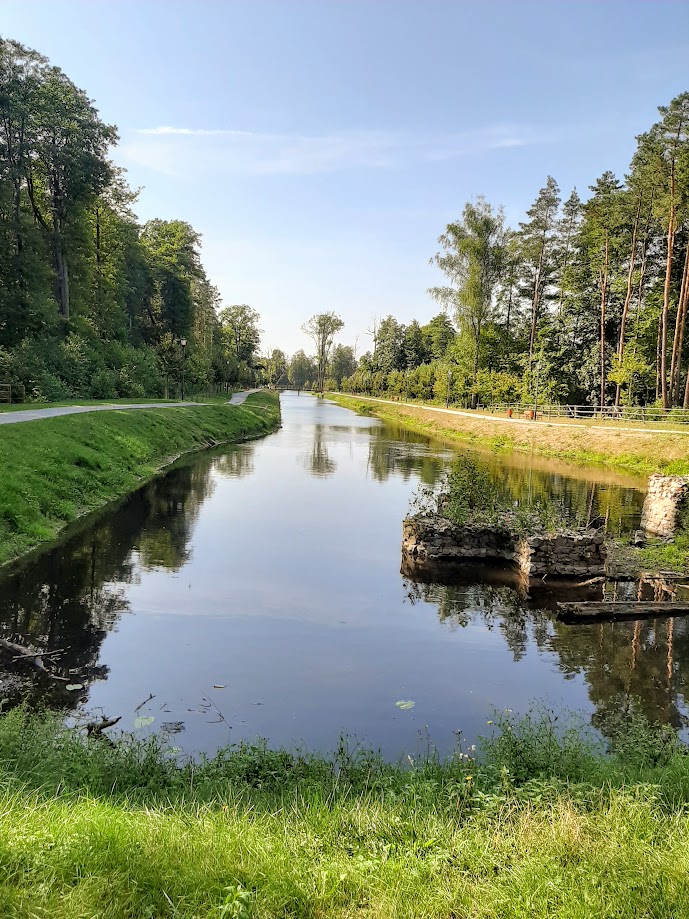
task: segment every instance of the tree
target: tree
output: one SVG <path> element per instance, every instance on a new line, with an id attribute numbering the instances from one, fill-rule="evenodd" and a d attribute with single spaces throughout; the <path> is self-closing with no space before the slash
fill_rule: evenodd
<path id="1" fill-rule="evenodd" d="M 496 289 L 502 272 L 505 237 L 504 215 L 502 209 L 495 211 L 485 199 L 478 198 L 476 204 L 469 203 L 465 206 L 461 220 L 449 225 L 439 241 L 442 250 L 433 260 L 450 281 L 449 286 L 431 288 L 430 294 L 445 306 L 454 310 L 461 332 L 469 336 L 472 343 L 473 357 L 472 379 L 474 383 L 478 372 L 483 329 L 492 316 Z"/>
<path id="2" fill-rule="evenodd" d="M 324 389 L 324 383 L 329 359 L 335 336 L 344 326 L 344 322 L 333 312 L 314 314 L 302 327 L 302 331 L 313 340 L 316 350 L 316 383 L 317 391 L 322 393 Z"/>
<path id="3" fill-rule="evenodd" d="M 278 386 L 287 379 L 287 360 L 283 351 L 279 349 L 273 349 L 269 357 L 263 360 L 265 377 L 269 385 L 274 387 Z"/>
<path id="4" fill-rule="evenodd" d="M 417 321 L 413 320 L 404 330 L 401 346 L 401 358 L 404 369 L 413 369 L 426 361 L 428 357 L 428 353 L 422 329 Z"/>
<path id="5" fill-rule="evenodd" d="M 299 350 L 293 356 L 290 362 L 288 370 L 288 378 L 291 385 L 299 391 L 301 391 L 309 381 L 313 380 L 315 373 L 315 368 L 312 361 L 307 356 L 303 350 Z"/>
<path id="6" fill-rule="evenodd" d="M 558 185 L 552 177 L 548 176 L 546 186 L 540 190 L 535 202 L 527 212 L 528 221 L 520 223 L 519 240 L 523 270 L 524 291 L 531 301 L 531 321 L 529 341 L 529 364 L 533 356 L 543 300 L 555 273 L 555 233 L 557 226 L 557 215 L 560 202 Z"/>
<path id="7" fill-rule="evenodd" d="M 578 234 L 583 212 L 583 205 L 575 187 L 563 205 L 562 210 L 562 215 L 557 225 L 556 257 L 559 292 L 558 313 L 562 313 L 567 293 L 571 286 L 572 265 L 575 260 Z"/>
<path id="8" fill-rule="evenodd" d="M 402 368 L 404 363 L 402 348 L 404 333 L 404 328 L 392 315 L 388 316 L 377 324 L 373 360 L 375 369 L 385 374 Z"/>
<path id="9" fill-rule="evenodd" d="M 261 330 L 259 326 L 260 318 L 258 313 L 253 309 L 245 304 L 229 306 L 221 311 L 219 317 L 222 337 L 227 355 L 231 358 L 233 365 L 238 369 L 242 364 L 250 365 L 257 350 L 260 342 Z"/>
<path id="10" fill-rule="evenodd" d="M 24 142 L 32 153 L 24 158 L 24 177 L 33 213 L 50 243 L 53 256 L 60 313 L 66 320 L 70 317 L 69 258 L 67 237 L 72 226 L 82 212 L 109 183 L 112 170 L 107 160 L 107 149 L 117 141 L 116 129 L 102 122 L 95 108 L 84 92 L 77 88 L 57 67 L 41 68 L 25 125 Z"/>
<path id="11" fill-rule="evenodd" d="M 652 127 L 650 134 L 663 182 L 662 192 L 657 197 L 657 212 L 665 226 L 666 248 L 666 266 L 663 293 L 660 340 L 661 347 L 660 362 L 661 397 L 664 411 L 669 407 L 669 398 L 667 356 L 668 326 L 670 307 L 675 241 L 679 216 L 689 202 L 689 190 L 686 185 L 689 174 L 689 91 L 674 98 L 668 106 L 658 107 L 663 119 Z"/>
<path id="12" fill-rule="evenodd" d="M 443 311 L 431 319 L 429 323 L 421 327 L 421 332 L 423 337 L 424 349 L 426 353 L 426 360 L 442 360 L 455 337 L 457 332 L 446 312 Z"/>
<path id="13" fill-rule="evenodd" d="M 352 347 L 339 344 L 334 347 L 330 363 L 329 375 L 336 381 L 339 390 L 343 380 L 353 374 L 356 370 L 357 364 Z"/>
<path id="14" fill-rule="evenodd" d="M 602 409 L 606 401 L 607 366 L 606 357 L 606 326 L 610 285 L 611 266 L 617 263 L 615 256 L 619 245 L 618 233 L 621 220 L 621 186 L 613 173 L 607 170 L 591 188 L 593 194 L 585 206 L 585 219 L 582 228 L 583 243 L 586 250 L 591 274 L 595 277 L 599 294 L 600 328 L 600 376 L 599 403 Z"/>

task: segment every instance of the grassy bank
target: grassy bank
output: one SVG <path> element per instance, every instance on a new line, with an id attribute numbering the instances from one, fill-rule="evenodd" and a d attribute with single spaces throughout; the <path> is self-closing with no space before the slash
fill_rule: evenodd
<path id="1" fill-rule="evenodd" d="M 267 433 L 279 424 L 279 401 L 274 393 L 253 394 L 243 406 L 220 405 L 105 412 L 60 417 L 5 426 L 0 431 L 0 565 L 45 542 L 52 540 L 70 523 L 131 491 L 181 454 L 225 442 L 233 442 Z"/>
<path id="2" fill-rule="evenodd" d="M 689 759 L 673 738 L 638 722 L 627 726 L 612 756 L 603 756 L 576 729 L 558 734 L 553 719 L 501 724 L 478 762 L 471 759 L 387 765 L 368 753 L 327 758 L 270 751 L 261 747 L 234 748 L 203 764 L 178 766 L 160 744 L 144 746 L 80 738 L 54 722 L 16 712 L 0 717 L 0 915 L 20 919 L 32 917 L 120 919 L 242 917 L 478 917 L 547 919 L 601 916 L 669 918 L 689 915 Z"/>
<path id="3" fill-rule="evenodd" d="M 603 465 L 641 474 L 657 472 L 689 474 L 689 436 L 671 432 L 654 434 L 606 430 L 596 423 L 558 426 L 541 421 L 534 424 L 506 423 L 484 416 L 469 417 L 435 412 L 422 405 L 409 406 L 338 394 L 327 394 L 329 398 L 347 407 L 449 442 L 460 442 L 478 447 L 523 451 L 580 463 Z"/>

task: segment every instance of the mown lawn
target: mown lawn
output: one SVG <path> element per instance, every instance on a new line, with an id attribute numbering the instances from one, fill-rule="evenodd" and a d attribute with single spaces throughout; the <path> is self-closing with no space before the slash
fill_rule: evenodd
<path id="1" fill-rule="evenodd" d="M 332 758 L 272 751 L 261 746 L 232 748 L 209 761 L 179 765 L 163 743 L 89 741 L 61 727 L 58 721 L 17 712 L 0 717 L 0 916 L 13 918 L 118 919 L 245 917 L 496 917 L 589 919 L 595 917 L 678 919 L 689 914 L 689 760 L 675 738 L 637 720 L 618 738 L 616 752 L 605 756 L 576 728 L 564 732 L 553 717 L 501 723 L 479 757 L 387 765 L 372 754 L 349 755 L 345 746 Z"/>
<path id="2" fill-rule="evenodd" d="M 276 394 L 256 393 L 242 406 L 216 405 L 103 412 L 44 419 L 0 427 L 0 565 L 43 543 L 54 539 L 66 525 L 134 489 L 179 455 L 220 443 L 258 436 L 274 429 L 279 422 L 279 403 Z"/>

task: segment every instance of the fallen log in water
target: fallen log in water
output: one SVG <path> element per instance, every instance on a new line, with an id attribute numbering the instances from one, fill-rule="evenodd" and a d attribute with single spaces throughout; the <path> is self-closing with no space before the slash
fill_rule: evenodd
<path id="1" fill-rule="evenodd" d="M 69 679 L 55 674 L 46 668 L 42 657 L 50 657 L 57 652 L 50 652 L 42 651 L 34 652 L 23 646 L 5 639 L 0 638 L 0 647 L 14 654 L 14 660 L 24 660 L 30 663 L 52 680 L 68 683 Z"/>
<path id="2" fill-rule="evenodd" d="M 558 609 L 559 618 L 568 623 L 594 621 L 634 620 L 660 617 L 671 617 L 683 615 L 689 615 L 689 602 L 683 602 L 663 601 L 659 602 L 647 601 L 584 601 L 580 602 L 558 602 Z"/>

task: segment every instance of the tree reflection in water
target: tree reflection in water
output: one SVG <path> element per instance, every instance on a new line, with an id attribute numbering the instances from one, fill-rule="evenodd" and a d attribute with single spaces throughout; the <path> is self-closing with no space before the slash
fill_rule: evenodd
<path id="1" fill-rule="evenodd" d="M 192 465 L 181 465 L 129 497 L 120 507 L 91 522 L 57 548 L 43 554 L 2 580 L 3 606 L 0 615 L 0 638 L 56 656 L 48 667 L 71 683 L 84 685 L 78 693 L 66 690 L 66 682 L 51 679 L 4 650 L 0 650 L 0 695 L 13 705 L 21 699 L 67 710 L 87 695 L 90 682 L 107 678 L 108 668 L 98 664 L 101 643 L 123 614 L 130 611 L 126 587 L 136 579 L 136 570 L 158 568 L 178 571 L 189 557 L 188 547 L 201 506 L 216 486 L 210 473 L 211 459 L 201 462 L 197 459 Z"/>
<path id="2" fill-rule="evenodd" d="M 321 424 L 315 424 L 313 427 L 314 432 L 311 452 L 305 458 L 305 465 L 308 472 L 313 476 L 319 478 L 329 477 L 335 473 L 337 466 L 335 462 L 330 456 L 328 450 L 326 432 L 326 427 Z"/>
<path id="3" fill-rule="evenodd" d="M 424 603 L 433 606 L 442 625 L 456 630 L 478 623 L 492 631 L 499 630 L 516 663 L 524 657 L 530 645 L 555 655 L 560 669 L 566 679 L 583 676 L 593 708 L 592 723 L 605 734 L 613 735 L 616 723 L 626 712 L 637 711 L 650 720 L 682 729 L 689 725 L 689 715 L 685 701 L 689 692 L 689 619 L 681 617 L 635 621 L 568 625 L 558 620 L 552 613 L 558 594 L 544 590 L 530 600 L 520 596 L 515 583 L 506 583 L 512 576 L 486 569 L 484 581 L 474 568 L 472 573 L 473 583 L 444 584 L 410 579 L 410 570 L 403 571 L 406 596 L 411 604 Z M 631 583 L 626 590 L 634 596 L 637 591 L 637 585 Z"/>

